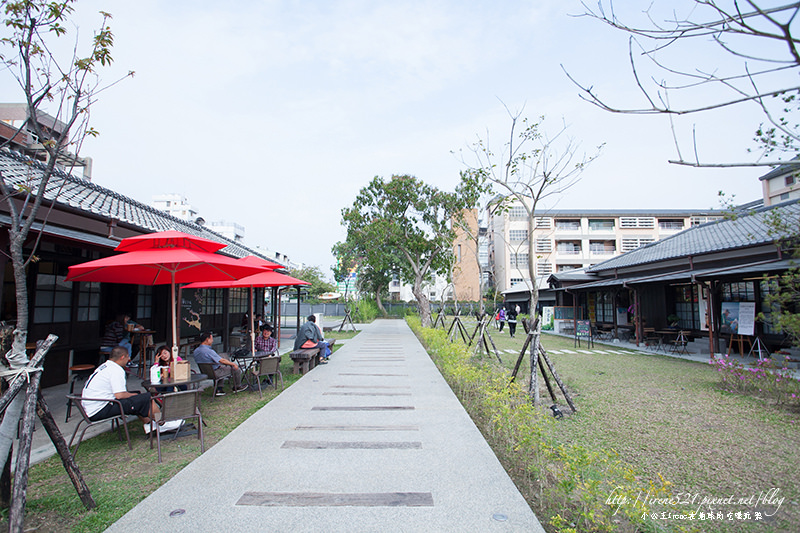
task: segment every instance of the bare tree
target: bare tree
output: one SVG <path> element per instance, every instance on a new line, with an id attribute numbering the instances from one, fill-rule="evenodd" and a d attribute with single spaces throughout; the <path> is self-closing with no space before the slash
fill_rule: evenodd
<path id="1" fill-rule="evenodd" d="M 497 154 L 491 150 L 488 133 L 485 139 L 479 139 L 471 148 L 477 162 L 462 172 L 462 179 L 470 179 L 486 185 L 489 194 L 500 194 L 491 204 L 491 213 L 505 213 L 512 205 L 524 207 L 527 217 L 528 250 L 527 265 L 531 307 L 531 316 L 535 315 L 538 302 L 538 293 L 536 285 L 536 257 L 530 243 L 535 228 L 537 215 L 541 202 L 550 197 L 565 192 L 577 182 L 586 166 L 598 156 L 602 146 L 592 155 L 579 155 L 577 143 L 567 135 L 567 126 L 563 124 L 553 137 L 549 135 L 541 128 L 545 117 L 540 117 L 538 122 L 530 122 L 522 115 L 522 111 L 513 112 L 506 108 L 510 121 L 509 136 L 501 153 Z M 517 247 L 518 257 L 522 248 Z"/>
<path id="2" fill-rule="evenodd" d="M 8 226 L 9 240 L 9 255 L 13 268 L 16 293 L 16 319 L 11 350 L 7 356 L 8 365 L 13 369 L 21 369 L 29 363 L 26 351 L 29 317 L 26 266 L 36 259 L 36 244 L 28 253 L 23 248 L 36 218 L 47 219 L 40 211 L 45 191 L 54 172 L 71 170 L 78 160 L 77 152 L 86 136 L 98 134 L 88 124 L 90 107 L 101 90 L 97 69 L 110 65 L 113 35 L 108 24 L 110 14 L 101 11 L 101 24 L 94 34 L 87 49 L 83 52 L 76 41 L 63 58 L 56 50 L 55 40 L 67 34 L 67 25 L 75 0 L 50 1 L 44 0 L 0 1 L 7 33 L 0 41 L 3 50 L 0 56 L 5 72 L 16 79 L 25 102 L 25 118 L 11 139 L 31 134 L 33 141 L 31 149 L 38 152 L 44 161 L 40 180 L 29 183 L 10 182 L 8 177 L 0 171 L 0 192 L 8 207 L 11 220 Z M 17 397 L 6 412 L 0 430 L 0 461 L 4 461 L 15 434 L 22 405 L 22 397 Z"/>
<path id="3" fill-rule="evenodd" d="M 686 0 L 676 7 L 675 2 L 654 1 L 642 14 L 642 22 L 634 22 L 635 13 L 629 12 L 621 16 L 612 0 L 600 0 L 593 9 L 584 3 L 585 14 L 629 35 L 629 61 L 636 85 L 644 98 L 645 106 L 635 107 L 612 103 L 611 99 L 598 94 L 593 86 L 580 83 L 568 73 L 569 78 L 581 89 L 581 97 L 604 110 L 616 113 L 669 116 L 677 158 L 670 163 L 699 167 L 772 166 L 780 163 L 783 152 L 794 156 L 799 148 L 800 126 L 793 116 L 798 109 L 800 53 L 794 33 L 800 2 L 766 7 L 759 0 Z M 742 105 L 753 105 L 759 108 L 765 119 L 754 132 L 758 156 L 754 161 L 733 163 L 702 161 L 693 131 L 690 151 L 681 148 L 673 116 L 690 115 Z M 699 103 L 682 104 L 690 100 Z"/>

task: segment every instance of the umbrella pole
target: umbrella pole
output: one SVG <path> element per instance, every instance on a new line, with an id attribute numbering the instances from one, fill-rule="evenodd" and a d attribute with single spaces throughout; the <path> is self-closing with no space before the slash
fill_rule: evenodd
<path id="1" fill-rule="evenodd" d="M 255 336 L 254 325 L 254 295 L 253 288 L 251 285 L 250 290 L 250 330 L 251 350 L 251 354 L 255 354 L 254 341 Z"/>
<path id="2" fill-rule="evenodd" d="M 176 305 L 175 284 L 175 276 L 173 271 L 172 275 L 171 292 L 171 308 L 172 330 L 172 349 L 173 361 L 177 361 L 179 350 L 177 339 L 177 319 L 176 315 L 177 311 Z"/>

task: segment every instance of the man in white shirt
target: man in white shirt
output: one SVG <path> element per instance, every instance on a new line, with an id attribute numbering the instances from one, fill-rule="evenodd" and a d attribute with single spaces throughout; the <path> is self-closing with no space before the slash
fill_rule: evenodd
<path id="1" fill-rule="evenodd" d="M 92 398 L 100 401 L 82 400 L 82 405 L 92 421 L 102 420 L 120 414 L 120 405 L 109 400 L 118 400 L 122 406 L 123 414 L 136 414 L 145 425 L 149 424 L 152 416 L 158 419 L 157 415 L 160 411 L 157 405 L 151 398 L 150 393 L 136 393 L 127 391 L 125 367 L 130 359 L 128 351 L 125 347 L 115 346 L 112 350 L 108 361 L 99 366 L 90 377 L 84 387 L 82 394 L 83 398 Z"/>

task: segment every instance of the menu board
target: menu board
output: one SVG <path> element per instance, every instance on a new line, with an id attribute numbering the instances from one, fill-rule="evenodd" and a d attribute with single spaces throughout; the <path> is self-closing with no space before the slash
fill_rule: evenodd
<path id="1" fill-rule="evenodd" d="M 179 335 L 181 338 L 197 336 L 202 330 L 201 314 L 202 308 L 202 291 L 194 289 L 180 289 L 179 324 Z"/>
<path id="2" fill-rule="evenodd" d="M 579 337 L 591 337 L 591 322 L 587 320 L 578 320 L 576 324 L 576 329 L 575 334 Z"/>

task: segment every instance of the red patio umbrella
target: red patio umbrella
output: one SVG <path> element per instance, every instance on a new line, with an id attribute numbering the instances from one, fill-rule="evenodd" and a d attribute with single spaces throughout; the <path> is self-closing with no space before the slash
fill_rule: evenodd
<path id="1" fill-rule="evenodd" d="M 120 254 L 69 267 L 67 281 L 90 281 L 150 285 L 171 284 L 171 308 L 173 353 L 177 356 L 178 346 L 175 288 L 176 284 L 213 280 L 233 280 L 263 271 L 263 267 L 253 266 L 213 252 L 225 246 L 210 240 L 170 231 L 145 235 L 122 240 L 115 250 L 133 250 Z"/>
<path id="2" fill-rule="evenodd" d="M 173 230 L 158 232 L 123 239 L 114 250 L 119 251 L 136 251 L 169 248 L 180 248 L 213 253 L 225 247 L 223 243 Z"/>
<path id="3" fill-rule="evenodd" d="M 185 285 L 184 288 L 249 288 L 251 305 L 250 314 L 250 323 L 251 353 L 255 353 L 254 344 L 253 303 L 253 287 L 260 287 L 288 286 L 305 285 L 310 285 L 310 283 L 287 275 L 278 273 L 273 270 L 267 270 L 233 281 L 198 282 Z M 253 256 L 248 256 L 239 261 L 247 260 L 252 263 Z M 262 262 L 259 258 L 253 258 Z"/>

